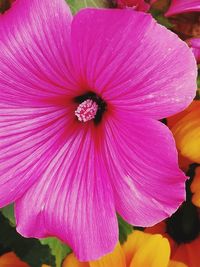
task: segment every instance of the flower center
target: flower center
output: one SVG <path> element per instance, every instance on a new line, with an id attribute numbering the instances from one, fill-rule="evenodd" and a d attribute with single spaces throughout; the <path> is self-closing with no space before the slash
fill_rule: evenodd
<path id="1" fill-rule="evenodd" d="M 79 105 L 75 112 L 76 117 L 77 115 L 78 120 L 82 122 L 86 122 L 90 120 L 94 119 L 98 109 L 98 105 L 93 100 L 89 99 L 87 99 Z"/>
<path id="2" fill-rule="evenodd" d="M 173 216 L 167 220 L 167 232 L 176 242 L 180 244 L 183 243 L 188 243 L 196 239 L 199 234 L 200 229 L 199 222 L 199 218 L 197 209 L 193 204 L 189 202 L 186 202 L 182 204 L 182 205 L 175 214 L 171 215 Z"/>
<path id="3" fill-rule="evenodd" d="M 96 125 L 100 123 L 102 119 L 103 114 L 106 110 L 107 105 L 103 99 L 95 93 L 93 92 L 88 92 L 84 94 L 76 97 L 74 99 L 75 102 L 79 104 L 76 110 L 75 111 L 75 115 L 80 122 L 86 122 L 92 120 L 93 120 Z"/>
<path id="4" fill-rule="evenodd" d="M 196 167 L 200 166 L 197 164 L 191 164 L 187 173 L 185 174 L 191 178 L 186 182 L 186 200 L 172 216 L 168 219 L 167 220 L 167 232 L 176 242 L 180 244 L 183 243 L 188 243 L 194 240 L 199 236 L 200 232 L 200 218 L 199 209 L 195 206 L 193 205 L 192 200 L 192 193 L 190 187 L 195 174 Z"/>

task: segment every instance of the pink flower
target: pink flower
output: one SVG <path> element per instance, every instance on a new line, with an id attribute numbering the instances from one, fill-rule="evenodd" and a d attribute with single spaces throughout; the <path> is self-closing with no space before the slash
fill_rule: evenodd
<path id="1" fill-rule="evenodd" d="M 144 1 L 146 0 L 118 0 L 116 1 L 119 8 L 132 8 L 136 10 L 143 11 L 145 12 L 149 10 L 150 5 L 149 4 Z"/>
<path id="2" fill-rule="evenodd" d="M 200 0 L 172 0 L 171 4 L 166 14 L 164 15 L 168 17 L 171 16 L 182 13 L 193 12 L 200 12 Z"/>
<path id="3" fill-rule="evenodd" d="M 149 9 L 151 4 L 152 4 L 157 1 L 155 0 L 116 0 L 117 4 L 118 7 L 121 8 L 133 8 L 135 10 L 147 12 Z"/>
<path id="4" fill-rule="evenodd" d="M 178 167 L 176 150 L 172 135 L 166 126 L 157 120 L 182 110 L 189 104 L 195 95 L 196 83 L 196 63 L 188 46 L 165 28 L 157 24 L 150 15 L 140 12 L 116 9 L 83 9 L 73 18 L 64 0 L 21 0 L 15 2 L 10 10 L 0 17 L 0 149 L 0 207 L 15 201 L 15 210 L 18 232 L 27 237 L 57 236 L 72 247 L 79 259 L 84 260 L 95 259 L 114 249 L 118 239 L 118 228 L 116 211 L 132 225 L 150 226 L 172 214 L 184 199 L 185 195 L 184 184 L 186 177 Z"/>
<path id="5" fill-rule="evenodd" d="M 200 63 L 200 38 L 192 38 L 188 40 L 187 41 L 187 42 L 191 48 L 193 52 L 196 59 L 197 63 Z"/>

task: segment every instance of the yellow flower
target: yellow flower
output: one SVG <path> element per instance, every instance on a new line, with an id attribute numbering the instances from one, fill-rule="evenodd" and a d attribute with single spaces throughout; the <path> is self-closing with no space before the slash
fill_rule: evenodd
<path id="1" fill-rule="evenodd" d="M 96 261 L 84 263 L 78 261 L 76 257 L 72 254 L 68 255 L 63 264 L 63 267 L 188 267 L 185 265 L 174 261 L 170 261 L 170 246 L 168 240 L 158 233 L 154 235 L 135 230 L 132 234 L 128 236 L 127 242 L 122 246 L 118 244 L 113 252 L 107 255 Z"/>
<path id="2" fill-rule="evenodd" d="M 199 257 L 200 241 L 200 235 L 197 236 L 194 240 L 186 242 L 180 243 L 176 243 L 172 238 L 167 232 L 166 226 L 167 225 L 163 222 L 151 227 L 147 228 L 146 227 L 145 232 L 150 233 L 157 233 L 161 234 L 166 237 L 169 241 L 171 246 L 171 253 L 170 257 L 171 259 L 170 263 L 168 267 L 199 267 L 200 265 Z"/>
<path id="3" fill-rule="evenodd" d="M 190 164 L 194 163 L 194 158 L 196 162 L 196 157 L 195 153 L 197 152 L 198 154 L 198 148 L 197 150 L 199 140 L 197 136 L 196 135 L 195 137 L 196 127 L 200 127 L 200 118 L 198 118 L 198 114 L 200 110 L 200 101 L 196 100 L 194 100 L 188 107 L 188 108 L 181 112 L 173 116 L 167 118 L 167 125 L 171 130 L 174 136 L 176 143 L 177 148 L 179 153 L 178 152 L 179 162 L 179 166 L 182 170 L 186 172 L 188 169 Z M 195 119 L 197 123 L 195 123 L 194 119 Z M 197 135 L 198 135 L 198 129 L 197 131 Z M 200 151 L 199 149 L 199 153 L 200 155 Z"/>
<path id="4" fill-rule="evenodd" d="M 172 130 L 176 143 L 176 145 L 181 155 L 185 157 L 194 162 L 200 163 L 200 109 L 200 101 L 193 101 L 192 105 L 183 113 L 178 115 L 180 119 L 173 125 L 171 130 Z"/>

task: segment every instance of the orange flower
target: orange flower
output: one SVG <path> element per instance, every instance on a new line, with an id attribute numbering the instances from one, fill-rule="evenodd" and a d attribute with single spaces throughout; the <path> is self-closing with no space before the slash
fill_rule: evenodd
<path id="1" fill-rule="evenodd" d="M 90 262 L 79 262 L 76 257 L 72 254 L 68 255 L 63 264 L 63 267 L 188 267 L 181 263 L 169 260 L 170 254 L 170 248 L 168 240 L 158 233 L 154 235 L 135 230 L 128 238 L 127 242 L 122 246 L 118 244 L 113 252 L 107 255 L 96 261 Z"/>
<path id="2" fill-rule="evenodd" d="M 166 224 L 163 222 L 155 226 L 146 229 L 145 232 L 152 233 L 150 232 L 162 234 L 169 240 L 171 247 L 171 257 L 170 255 L 171 260 L 169 266 L 167 267 L 180 267 L 184 266 L 191 267 L 199 267 L 200 262 L 199 258 L 200 240 L 200 235 L 197 236 L 194 240 L 183 243 L 176 243 L 171 236 L 167 233 Z M 165 225 L 165 227 L 162 226 Z"/>
<path id="3" fill-rule="evenodd" d="M 199 257 L 200 241 L 200 237 L 198 237 L 198 238 L 189 243 L 184 244 L 180 244 L 173 253 L 172 256 L 173 259 L 179 261 L 183 262 L 189 266 L 187 267 L 199 267 L 200 262 Z"/>
<path id="4" fill-rule="evenodd" d="M 183 111 L 176 114 L 167 118 L 167 124 L 170 129 L 172 129 L 181 119 L 194 110 L 199 109 L 200 109 L 200 101 L 198 100 L 193 100 L 193 102 L 184 110 Z"/>
<path id="5" fill-rule="evenodd" d="M 5 254 L 1 256 L 0 257 L 0 267 L 28 267 L 30 266 L 26 263 L 20 260 L 15 254 L 16 253 L 10 252 Z"/>
<path id="6" fill-rule="evenodd" d="M 0 267 L 30 267 L 27 263 L 23 262 L 20 258 L 18 258 L 14 252 L 9 252 L 7 253 L 3 254 L 5 255 L 0 256 Z M 47 265 L 44 264 L 40 267 L 49 267 L 51 266 Z M 74 267 L 76 266 L 71 266 Z"/>

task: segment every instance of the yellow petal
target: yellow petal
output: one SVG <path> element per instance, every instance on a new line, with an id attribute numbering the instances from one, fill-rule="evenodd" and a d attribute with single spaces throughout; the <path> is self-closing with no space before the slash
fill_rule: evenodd
<path id="1" fill-rule="evenodd" d="M 90 262 L 90 267 L 126 267 L 125 255 L 119 243 L 118 243 L 113 252 L 108 254 L 100 259 L 96 261 Z"/>
<path id="2" fill-rule="evenodd" d="M 174 261 L 170 261 L 169 265 L 167 266 L 170 267 L 190 267 L 181 262 Z"/>
<path id="3" fill-rule="evenodd" d="M 194 110 L 199 109 L 200 109 L 200 101 L 198 100 L 193 100 L 193 102 L 184 110 L 183 111 L 172 116 L 167 118 L 167 125 L 170 129 L 184 117 L 189 113 Z"/>
<path id="4" fill-rule="evenodd" d="M 172 129 L 176 142 L 177 147 L 180 152 L 183 156 L 188 158 L 193 161 L 196 162 L 200 163 L 200 148 L 199 150 L 200 144 L 200 109 L 194 109 L 188 114 L 179 121 Z"/>
<path id="5" fill-rule="evenodd" d="M 123 246 L 122 248 L 123 248 L 126 258 L 126 265 L 129 266 L 134 254 L 136 253 L 141 246 L 147 242 L 147 241 L 151 236 L 151 234 L 143 233 L 145 232 L 135 230 L 132 234 L 129 235 L 127 240 Z"/>
<path id="6" fill-rule="evenodd" d="M 154 235 L 152 235 L 147 241 L 147 242 L 142 245 L 135 254 L 131 262 L 131 263 L 130 267 L 142 267 L 146 266 L 151 267 L 167 267 L 169 263 L 170 253 L 170 246 L 168 240 L 162 236 L 158 234 Z"/>
<path id="7" fill-rule="evenodd" d="M 89 264 L 86 262 L 81 262 L 77 259 L 73 253 L 72 253 L 68 255 L 65 259 L 63 263 L 62 267 L 89 267 Z"/>
<path id="8" fill-rule="evenodd" d="M 29 267 L 28 264 L 20 260 L 15 254 L 16 253 L 10 252 L 5 254 L 0 257 L 0 267 Z"/>

